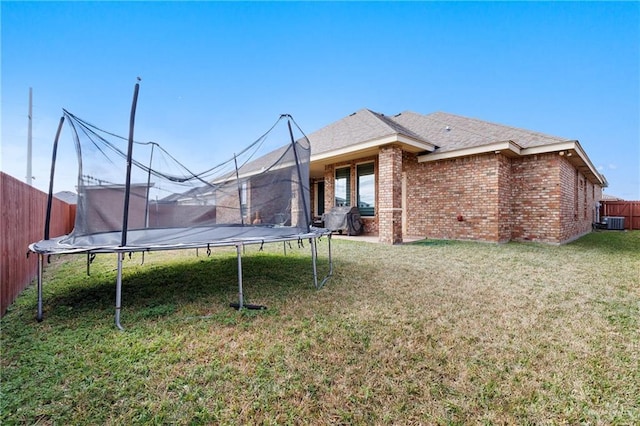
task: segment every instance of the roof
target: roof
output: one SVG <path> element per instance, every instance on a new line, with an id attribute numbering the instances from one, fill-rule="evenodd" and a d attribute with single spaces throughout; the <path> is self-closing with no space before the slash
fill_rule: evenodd
<path id="1" fill-rule="evenodd" d="M 389 116 L 366 109 L 362 109 L 309 135 L 312 146 L 312 154 L 317 155 L 370 141 L 382 139 L 388 136 L 398 135 L 407 137 L 425 145 L 425 149 L 431 146 L 437 147 L 438 152 L 452 151 L 461 148 L 485 145 L 493 142 L 510 140 L 524 148 L 562 142 L 568 139 L 466 117 L 440 112 L 424 115 L 408 111 L 393 116 Z"/>
<path id="2" fill-rule="evenodd" d="M 570 140 L 570 139 L 548 135 L 541 133 L 452 114 L 443 112 L 437 112 L 426 115 L 418 114 L 410 111 L 406 111 L 393 117 L 395 121 L 411 129 L 425 139 L 439 146 L 439 152 L 446 152 L 469 147 L 480 146 L 496 142 L 511 141 L 523 148 L 553 144 Z"/>
<path id="3" fill-rule="evenodd" d="M 390 118 L 367 109 L 362 109 L 313 133 L 308 136 L 312 147 L 312 155 L 317 156 L 329 152 L 357 146 L 371 142 L 382 140 L 389 137 L 402 137 L 421 146 L 421 151 L 433 150 L 435 147 L 416 133 Z"/>
<path id="4" fill-rule="evenodd" d="M 569 160 L 592 180 L 606 185 L 606 180 L 597 171 L 577 141 L 575 140 L 443 112 L 437 112 L 424 115 L 407 110 L 392 117 L 366 109 L 362 109 L 309 135 L 311 146 L 311 163 L 312 174 L 321 175 L 325 164 L 376 155 L 380 146 L 392 143 L 400 144 L 403 150 L 419 154 L 419 162 L 432 161 L 490 152 L 502 152 L 506 155 L 515 157 L 546 152 L 559 152 L 566 153 Z"/>
<path id="5" fill-rule="evenodd" d="M 601 201 L 624 201 L 623 199 L 613 195 L 603 193 L 602 196 Z"/>
<path id="6" fill-rule="evenodd" d="M 67 203 L 68 204 L 72 204 L 72 205 L 77 203 L 77 194 L 73 192 L 69 191 L 61 191 L 54 194 L 53 195 L 53 196 Z"/>

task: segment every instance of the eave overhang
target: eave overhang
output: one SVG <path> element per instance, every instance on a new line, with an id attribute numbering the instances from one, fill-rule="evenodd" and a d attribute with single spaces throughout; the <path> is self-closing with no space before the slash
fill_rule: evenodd
<path id="1" fill-rule="evenodd" d="M 504 155 L 513 158 L 539 154 L 552 153 L 556 152 L 560 155 L 564 157 L 593 183 L 605 187 L 607 186 L 607 182 L 603 175 L 599 173 L 590 160 L 577 140 L 570 140 L 557 143 L 526 148 L 522 148 L 513 141 L 506 141 L 496 142 L 485 145 L 443 152 L 434 152 L 418 156 L 418 162 L 429 162 L 470 156 L 491 153 Z"/>
<path id="2" fill-rule="evenodd" d="M 403 150 L 415 154 L 426 152 L 431 152 L 437 149 L 437 146 L 428 142 L 400 134 L 392 134 L 382 137 L 373 139 L 333 150 L 326 151 L 316 154 L 312 153 L 310 158 L 311 166 L 311 174 L 317 176 L 322 174 L 326 164 L 331 164 L 345 161 L 349 161 L 360 158 L 377 155 L 380 147 L 387 145 L 396 144 L 400 146 Z M 311 141 L 312 146 L 314 141 Z"/>

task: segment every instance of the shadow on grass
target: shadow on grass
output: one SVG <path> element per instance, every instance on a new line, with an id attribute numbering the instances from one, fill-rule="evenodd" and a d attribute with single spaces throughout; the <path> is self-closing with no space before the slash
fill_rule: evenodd
<path id="1" fill-rule="evenodd" d="M 135 318 L 156 318 L 171 315 L 182 307 L 191 312 L 206 311 L 210 309 L 230 309 L 229 302 L 238 302 L 238 266 L 236 256 L 189 260 L 144 266 L 131 264 L 125 261 L 123 269 L 122 294 L 122 309 L 128 320 Z M 285 300 L 293 294 L 314 293 L 312 261 L 310 257 L 290 256 L 258 253 L 242 256 L 243 284 L 245 303 L 277 303 Z M 116 277 L 115 270 L 92 273 L 91 277 L 84 276 L 83 268 L 77 268 L 72 283 L 63 286 L 52 283 L 45 296 L 45 320 L 77 319 L 82 316 L 104 316 L 114 312 Z M 318 275 L 325 274 L 328 267 L 322 259 L 318 259 Z M 70 278 L 74 271 L 66 272 Z M 55 280 L 62 279 L 56 275 Z"/>

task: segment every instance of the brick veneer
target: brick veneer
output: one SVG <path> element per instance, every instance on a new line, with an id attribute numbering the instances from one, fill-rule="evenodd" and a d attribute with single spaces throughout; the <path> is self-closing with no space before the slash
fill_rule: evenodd
<path id="1" fill-rule="evenodd" d="M 499 242 L 505 242 L 510 240 L 561 243 L 574 239 L 589 231 L 594 220 L 595 204 L 601 199 L 601 188 L 590 182 L 571 165 L 566 158 L 555 152 L 518 158 L 509 158 L 501 154 L 492 153 L 462 158 L 425 163 L 418 163 L 414 155 L 405 154 L 404 164 L 407 175 L 412 176 L 407 185 L 407 234 L 435 238 L 466 239 Z"/>
<path id="2" fill-rule="evenodd" d="M 393 145 L 380 147 L 378 161 L 378 200 L 377 209 L 379 240 L 381 242 L 393 244 L 402 242 L 402 171 L 403 157 L 402 150 L 399 146 Z"/>
<path id="3" fill-rule="evenodd" d="M 500 155 L 494 154 L 452 159 L 425 163 L 418 163 L 416 156 L 405 154 L 405 172 L 412 178 L 407 178 L 407 234 L 442 239 L 473 239 L 498 242 L 508 240 L 504 224 L 499 221 L 506 216 L 500 207 L 505 205 L 504 191 L 499 184 L 509 180 L 509 166 Z"/>
<path id="4" fill-rule="evenodd" d="M 365 220 L 365 233 L 378 233 L 380 241 L 393 244 L 402 241 L 402 208 L 406 209 L 406 235 L 443 239 L 477 240 L 490 242 L 531 241 L 562 243 L 576 238 L 590 231 L 595 218 L 595 205 L 601 198 L 601 187 L 592 183 L 573 166 L 566 157 L 556 152 L 512 158 L 498 152 L 438 161 L 419 163 L 416 155 L 404 152 L 396 145 L 380 148 L 376 170 L 377 195 L 376 218 Z M 331 209 L 333 202 L 333 181 L 335 168 L 349 164 L 355 167 L 356 161 L 325 167 L 325 210 Z M 406 173 L 406 206 L 402 205 L 402 172 Z M 355 188 L 355 173 L 352 172 L 351 188 Z"/>

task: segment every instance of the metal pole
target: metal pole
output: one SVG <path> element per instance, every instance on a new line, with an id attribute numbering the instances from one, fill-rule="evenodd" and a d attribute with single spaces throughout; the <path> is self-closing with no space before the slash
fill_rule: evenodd
<path id="1" fill-rule="evenodd" d="M 37 291 L 37 321 L 40 322 L 43 320 L 43 295 L 42 291 L 43 283 L 43 255 L 38 253 L 38 268 Z"/>
<path id="2" fill-rule="evenodd" d="M 27 159 L 27 170 L 26 183 L 32 187 L 33 182 L 32 169 L 32 89 L 30 86 L 29 91 L 29 95 L 28 118 L 28 127 Z"/>
<path id="3" fill-rule="evenodd" d="M 317 265 L 317 254 L 316 239 L 315 237 L 311 239 L 311 245 L 310 243 L 312 256 L 314 286 L 318 289 Z"/>
<path id="4" fill-rule="evenodd" d="M 116 291 L 115 314 L 115 324 L 119 330 L 124 330 L 120 323 L 121 300 L 122 276 L 122 265 L 124 254 L 117 251 L 117 272 Z"/>
<path id="5" fill-rule="evenodd" d="M 145 228 L 149 228 L 149 200 L 150 190 L 151 170 L 153 158 L 153 154 L 155 145 L 155 143 L 151 142 L 152 146 L 151 150 L 149 166 L 147 183 L 146 194 L 145 217 Z M 143 255 L 144 257 L 144 253 L 143 251 Z"/>
<path id="6" fill-rule="evenodd" d="M 239 173 L 238 169 L 237 160 L 236 154 L 234 152 L 234 157 L 235 171 L 237 183 L 238 191 L 238 196 L 240 211 L 241 220 L 241 224 L 244 225 L 244 217 L 242 209 L 242 189 L 239 177 Z"/>
<path id="7" fill-rule="evenodd" d="M 293 134 L 290 120 L 288 120 L 287 123 L 290 135 L 292 147 L 294 152 L 294 156 L 296 161 L 296 165 L 299 183 L 300 187 L 299 192 L 300 192 L 303 204 L 303 208 L 305 216 L 307 232 L 310 232 L 310 214 L 308 210 L 307 203 L 304 191 L 304 183 L 302 180 L 302 174 L 300 168 L 299 160 L 296 147 L 296 143 Z"/>
<path id="8" fill-rule="evenodd" d="M 243 284 L 242 271 L 241 248 L 242 244 L 237 244 L 236 247 L 237 252 L 238 270 L 238 275 L 239 295 L 238 310 L 241 310 L 243 307 Z"/>
<path id="9" fill-rule="evenodd" d="M 332 276 L 333 272 L 332 254 L 331 251 L 331 236 L 329 233 L 328 238 L 328 252 L 329 270 L 328 274 L 327 274 L 317 287 L 318 289 L 323 287 L 327 280 Z"/>
<path id="10" fill-rule="evenodd" d="M 123 210 L 122 233 L 121 246 L 126 246 L 127 240 L 128 216 L 130 193 L 131 172 L 132 164 L 133 139 L 134 133 L 135 117 L 139 87 L 139 83 L 136 83 L 134 91 L 133 99 L 130 116 L 129 137 L 128 143 L 127 164 L 125 187 L 125 194 Z"/>
<path id="11" fill-rule="evenodd" d="M 50 236 L 50 224 L 52 205 L 53 192 L 55 169 L 57 153 L 57 148 L 59 139 L 64 121 L 64 116 L 61 116 L 59 124 L 54 141 L 51 167 L 49 188 L 47 206 L 45 222 L 44 235 L 44 239 L 48 240 Z"/>

